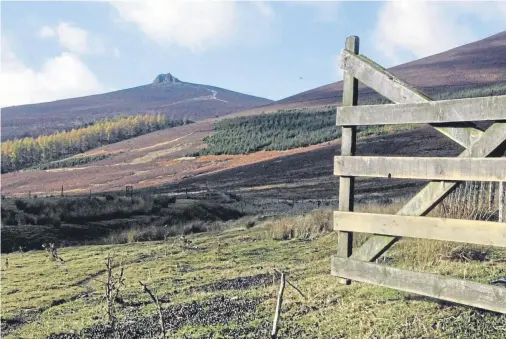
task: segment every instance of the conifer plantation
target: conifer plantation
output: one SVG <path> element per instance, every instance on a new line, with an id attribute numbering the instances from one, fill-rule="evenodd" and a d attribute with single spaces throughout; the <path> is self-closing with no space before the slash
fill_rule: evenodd
<path id="1" fill-rule="evenodd" d="M 313 112 L 290 111 L 273 114 L 227 119 L 216 123 L 213 134 L 204 139 L 208 146 L 193 155 L 246 154 L 263 150 L 284 150 L 312 145 L 336 139 L 340 136 L 340 132 L 335 126 L 335 110 Z"/>

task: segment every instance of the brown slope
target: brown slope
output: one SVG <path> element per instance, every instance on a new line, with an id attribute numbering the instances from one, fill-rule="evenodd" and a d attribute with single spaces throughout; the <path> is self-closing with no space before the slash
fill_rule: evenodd
<path id="1" fill-rule="evenodd" d="M 441 53 L 400 65 L 388 69 L 392 74 L 429 95 L 438 92 L 477 88 L 498 83 L 506 83 L 506 30 L 488 38 L 467 44 Z M 281 109 L 335 105 L 342 100 L 342 80 L 291 96 L 260 108 L 249 111 L 244 114 Z M 364 100 L 380 98 L 375 92 L 361 84 L 359 99 Z"/>
<path id="2" fill-rule="evenodd" d="M 150 84 L 113 92 L 45 103 L 17 106 L 2 108 L 1 124 L 2 128 L 2 140 L 31 136 L 36 136 L 74 127 L 108 117 L 112 117 L 121 114 L 132 115 L 144 113 L 164 113 L 171 119 L 182 119 L 186 117 L 195 121 L 227 114 L 268 104 L 271 100 L 252 96 L 212 86 L 187 83 L 181 81 L 169 74 L 161 74 Z"/>
<path id="3" fill-rule="evenodd" d="M 112 158 L 94 162 L 70 168 L 55 169 L 40 171 L 19 171 L 2 174 L 2 194 L 8 196 L 22 196 L 28 193 L 40 195 L 59 194 L 62 185 L 67 194 L 80 194 L 87 193 L 91 189 L 94 193 L 115 190 L 123 190 L 126 185 L 134 185 L 136 189 L 152 187 L 158 187 L 162 184 L 177 182 L 185 178 L 211 173 L 261 162 L 284 155 L 300 153 L 319 148 L 324 145 L 318 145 L 285 151 L 278 151 L 260 152 L 246 155 L 186 157 L 187 153 L 204 147 L 202 139 L 212 131 L 213 118 L 196 123 L 159 131 L 105 146 L 86 152 L 82 156 L 102 154 L 111 154 Z"/>
<path id="4" fill-rule="evenodd" d="M 339 154 L 340 142 L 333 142 L 307 148 L 303 151 L 290 154 L 280 154 L 277 158 L 235 167 L 225 170 L 187 178 L 177 183 L 172 183 L 156 188 L 174 192 L 187 191 L 199 191 L 209 189 L 224 192 L 238 192 L 242 195 L 249 195 L 255 197 L 283 197 L 287 199 L 326 199 L 335 198 L 338 192 L 339 178 L 333 175 L 333 157 Z M 388 155 L 403 156 L 415 155 L 423 157 L 432 156 L 456 156 L 462 151 L 461 147 L 429 126 L 425 126 L 415 130 L 380 136 L 375 136 L 359 139 L 357 146 L 357 153 L 361 155 L 376 156 L 384 156 Z M 358 178 L 357 189 L 360 194 L 377 192 L 384 188 L 406 190 L 403 194 L 422 185 L 424 181 L 383 179 L 377 178 L 370 179 Z"/>

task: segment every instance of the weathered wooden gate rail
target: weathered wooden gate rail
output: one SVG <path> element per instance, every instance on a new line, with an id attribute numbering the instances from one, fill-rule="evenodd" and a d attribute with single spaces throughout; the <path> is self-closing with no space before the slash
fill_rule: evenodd
<path id="1" fill-rule="evenodd" d="M 424 217 L 463 181 L 506 181 L 506 158 L 487 158 L 501 155 L 506 150 L 506 96 L 438 101 L 434 101 L 393 76 L 384 69 L 359 53 L 359 39 L 353 36 L 348 38 L 341 56 L 341 67 L 344 71 L 342 107 L 337 108 L 337 124 L 342 126 L 341 156 L 336 156 L 334 174 L 340 176 L 339 211 L 334 212 L 334 230 L 339 232 L 337 255 L 333 256 L 331 262 L 331 273 L 349 284 L 350 279 L 379 285 L 499 312 L 506 313 L 506 288 L 384 266 L 372 263 L 402 236 L 451 241 L 506 247 L 506 225 L 496 222 Z M 457 158 L 382 157 L 355 157 L 356 139 L 356 126 L 362 125 L 407 124 L 428 123 L 440 132 L 466 148 Z M 354 193 L 354 180 L 355 176 L 424 179 L 432 180 L 395 215 L 353 213 Z M 387 105 L 357 106 L 359 80 L 395 103 Z M 363 232 L 374 234 L 360 247 L 352 250 L 353 232 Z M 472 121 L 494 121 L 486 131 L 478 129 Z"/>

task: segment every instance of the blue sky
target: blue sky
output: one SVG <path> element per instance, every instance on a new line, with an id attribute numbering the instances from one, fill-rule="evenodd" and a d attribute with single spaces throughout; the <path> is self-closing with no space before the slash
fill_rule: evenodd
<path id="1" fill-rule="evenodd" d="M 361 37 L 361 52 L 387 67 L 437 53 L 506 30 L 506 2 L 425 2 L 415 1 L 379 2 L 273 2 L 191 1 L 154 1 L 106 2 L 49 2 L 1 1 L 2 67 L 0 77 L 1 107 L 54 100 L 110 91 L 150 83 L 157 74 L 169 72 L 183 81 L 212 85 L 276 100 L 342 79 L 339 67 L 339 53 L 348 34 Z"/>

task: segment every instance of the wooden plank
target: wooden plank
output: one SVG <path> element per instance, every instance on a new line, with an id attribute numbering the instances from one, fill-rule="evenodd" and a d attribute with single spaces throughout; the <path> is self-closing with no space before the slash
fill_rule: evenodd
<path id="1" fill-rule="evenodd" d="M 474 121 L 506 120 L 506 95 L 501 96 L 494 96 L 479 98 L 472 98 L 438 101 L 432 101 L 414 104 L 401 104 L 373 105 L 350 107 L 343 106 L 337 108 L 337 125 L 349 126 L 350 125 L 377 125 L 400 124 L 446 123 L 451 122 Z"/>
<path id="2" fill-rule="evenodd" d="M 341 54 L 341 68 L 351 74 L 361 82 L 394 102 L 399 104 L 420 103 L 431 101 L 429 97 L 416 90 L 407 84 L 398 79 L 373 61 L 361 55 L 355 55 L 344 49 Z M 434 128 L 440 132 L 466 148 L 472 144 L 484 133 L 471 123 L 461 123 L 460 127 L 450 126 L 441 126 L 433 125 Z"/>
<path id="3" fill-rule="evenodd" d="M 334 175 L 343 176 L 376 177 L 412 179 L 442 180 L 451 181 L 485 181 L 489 182 L 500 181 L 506 181 L 506 158 L 481 158 L 417 157 L 386 157 L 356 156 L 336 156 L 334 159 Z"/>
<path id="4" fill-rule="evenodd" d="M 355 55 L 346 50 L 342 50 L 341 55 L 341 69 L 350 73 L 360 81 L 369 87 L 396 103 L 421 103 L 431 101 L 429 97 L 414 88 L 396 77 L 387 71 L 381 66 L 373 61 L 362 55 Z"/>
<path id="5" fill-rule="evenodd" d="M 334 231 L 341 231 L 358 232 L 379 234 L 395 236 L 421 238 L 437 240 L 461 242 L 481 245 L 506 247 L 506 228 L 503 224 L 496 222 L 469 220 L 405 216 L 368 213 L 346 212 L 334 211 Z"/>
<path id="6" fill-rule="evenodd" d="M 501 313 L 506 313 L 506 288 L 499 286 L 487 285 L 474 282 L 446 277 L 439 275 L 411 271 L 369 263 L 341 257 L 333 256 L 331 260 L 331 274 L 336 276 L 345 277 L 354 280 L 386 287 L 448 301 L 471 306 Z"/>
<path id="7" fill-rule="evenodd" d="M 354 205 L 354 178 L 350 177 L 341 177 L 339 189 L 339 209 L 342 211 L 353 211 Z M 349 72 L 344 72 L 343 85 L 343 99 L 342 106 L 356 106 L 358 102 L 358 81 Z M 353 156 L 356 150 L 356 126 L 342 127 L 341 144 L 341 155 Z M 337 255 L 344 257 L 348 257 L 352 255 L 353 233 L 349 232 L 338 232 L 338 242 Z M 359 54 L 359 38 L 355 36 L 351 36 L 346 39 L 345 49 L 353 54 Z M 349 284 L 350 280 L 344 279 L 339 281 L 344 284 Z"/>
<path id="8" fill-rule="evenodd" d="M 458 182 L 445 182 L 433 181 L 427 185 L 400 210 L 397 213 L 397 215 L 422 216 L 428 213 L 443 199 L 457 187 Z M 494 124 L 485 131 L 481 138 L 460 154 L 459 157 L 485 157 L 489 156 L 495 152 L 504 152 L 506 145 L 506 123 L 501 123 Z M 352 258 L 364 261 L 374 261 L 393 245 L 397 241 L 396 237 L 376 235 L 371 237 L 360 247 L 354 251 Z"/>

